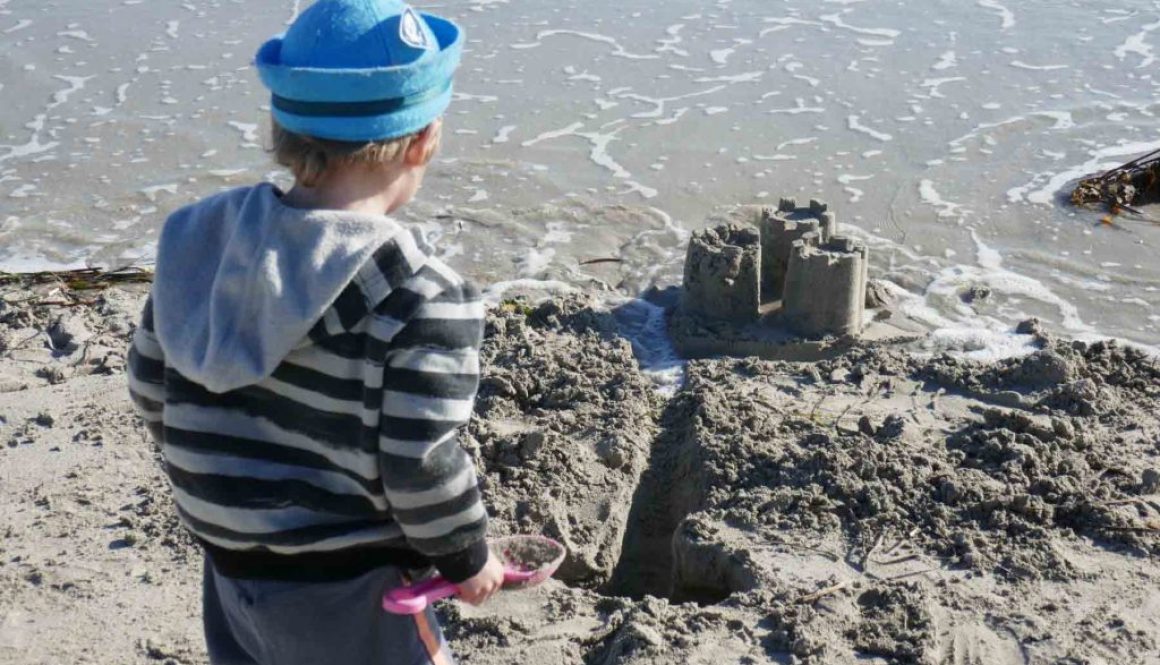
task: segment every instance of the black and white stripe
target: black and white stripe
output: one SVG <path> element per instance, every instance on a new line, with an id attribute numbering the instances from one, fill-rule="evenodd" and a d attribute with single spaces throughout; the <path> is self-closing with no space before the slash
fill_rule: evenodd
<path id="1" fill-rule="evenodd" d="M 187 527 L 205 542 L 224 549 L 291 554 L 329 552 L 372 545 L 416 550 L 436 562 L 480 546 L 487 521 L 472 461 L 457 443 L 456 433 L 470 418 L 480 375 L 479 357 L 484 311 L 478 292 L 430 254 L 431 248 L 411 234 L 402 234 L 374 254 L 299 346 L 262 382 L 225 393 L 213 393 L 168 367 L 154 328 L 152 303 L 147 303 L 130 352 L 129 390 L 134 403 L 162 448 L 179 512 Z"/>

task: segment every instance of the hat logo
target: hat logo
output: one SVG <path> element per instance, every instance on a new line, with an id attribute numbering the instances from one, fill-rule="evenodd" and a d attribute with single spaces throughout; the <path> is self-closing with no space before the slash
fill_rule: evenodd
<path id="1" fill-rule="evenodd" d="M 408 7 L 401 16 L 400 21 L 400 38 L 403 42 L 412 47 L 426 50 L 429 46 L 426 35 L 419 22 L 420 20 L 418 16 L 412 8 Z"/>

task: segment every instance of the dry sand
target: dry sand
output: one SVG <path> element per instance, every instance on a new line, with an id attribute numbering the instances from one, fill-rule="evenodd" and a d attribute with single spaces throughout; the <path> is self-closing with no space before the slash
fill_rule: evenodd
<path id="1" fill-rule="evenodd" d="M 462 664 L 927 663 L 1160 663 L 1160 364 L 1138 353 L 1112 344 L 1072 344 L 1027 328 L 1043 350 L 1030 357 L 988 365 L 917 355 L 903 346 L 871 344 L 818 364 L 706 359 L 689 364 L 684 387 L 665 398 L 639 369 L 611 314 L 578 297 L 496 309 L 489 321 L 484 379 L 477 415 L 464 439 L 486 480 L 495 533 L 544 533 L 565 541 L 571 552 L 557 579 L 537 589 L 508 593 L 481 609 L 445 603 L 446 631 Z M 156 452 L 131 412 L 125 389 L 124 352 L 145 287 L 123 287 L 78 304 L 65 293 L 9 291 L 0 307 L 0 627 L 0 662 L 16 665 L 75 663 L 206 663 L 199 625 L 200 557 L 172 514 Z"/>

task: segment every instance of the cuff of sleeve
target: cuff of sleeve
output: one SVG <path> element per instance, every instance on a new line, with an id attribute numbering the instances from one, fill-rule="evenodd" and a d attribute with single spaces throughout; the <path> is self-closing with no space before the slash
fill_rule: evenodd
<path id="1" fill-rule="evenodd" d="M 459 584 L 470 579 L 480 572 L 487 562 L 490 554 L 486 539 L 481 539 L 476 541 L 467 548 L 458 552 L 447 555 L 429 557 L 436 568 L 444 578 L 455 584 Z"/>

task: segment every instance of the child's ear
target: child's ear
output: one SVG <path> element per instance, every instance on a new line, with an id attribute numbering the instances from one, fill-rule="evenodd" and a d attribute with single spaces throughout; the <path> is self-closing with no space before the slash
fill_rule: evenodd
<path id="1" fill-rule="evenodd" d="M 407 165 L 415 168 L 426 166 L 433 158 L 438 149 L 441 138 L 442 119 L 436 119 L 415 136 L 405 151 L 405 161 Z"/>

